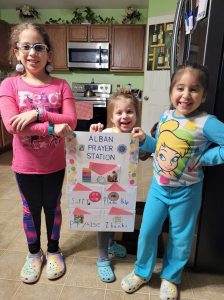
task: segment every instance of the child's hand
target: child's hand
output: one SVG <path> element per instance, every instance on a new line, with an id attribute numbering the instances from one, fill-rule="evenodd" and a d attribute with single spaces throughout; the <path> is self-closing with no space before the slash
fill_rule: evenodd
<path id="1" fill-rule="evenodd" d="M 132 131 L 134 139 L 135 138 L 139 138 L 139 142 L 143 142 L 145 140 L 146 136 L 146 135 L 140 127 L 134 127 Z"/>
<path id="2" fill-rule="evenodd" d="M 67 124 L 55 124 L 54 127 L 54 133 L 55 135 L 63 137 L 68 136 L 72 133 L 72 131 L 71 127 Z"/>
<path id="3" fill-rule="evenodd" d="M 99 124 L 91 124 L 89 131 L 92 132 L 102 132 L 102 131 L 104 127 L 105 126 L 101 123 L 97 123 Z"/>
<path id="4" fill-rule="evenodd" d="M 14 130 L 18 132 L 23 130 L 27 125 L 36 121 L 37 119 L 37 111 L 35 110 L 31 110 L 19 114 L 12 117 L 9 122 L 13 129 Z"/>

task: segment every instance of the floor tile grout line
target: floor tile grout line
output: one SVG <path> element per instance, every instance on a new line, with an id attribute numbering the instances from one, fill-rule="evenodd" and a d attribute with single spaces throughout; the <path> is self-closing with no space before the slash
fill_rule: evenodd
<path id="1" fill-rule="evenodd" d="M 61 288 L 61 290 L 58 296 L 57 300 L 61 300 L 60 299 L 61 296 L 65 285 L 63 284 Z M 66 280 L 65 279 L 65 281 L 66 281 Z"/>
<path id="2" fill-rule="evenodd" d="M 187 270 L 186 272 L 186 276 L 188 284 L 189 288 L 190 287 L 193 297 L 194 300 L 195 300 L 194 289 L 192 288 L 191 281 L 189 279 L 189 274 Z"/>
<path id="3" fill-rule="evenodd" d="M 104 300 L 106 300 L 107 291 L 105 287 L 104 292 Z"/>
<path id="4" fill-rule="evenodd" d="M 17 288 L 11 299 L 11 300 L 15 299 L 15 297 L 18 293 L 19 290 L 22 285 L 22 284 L 21 280 L 20 283 Z"/>
<path id="5" fill-rule="evenodd" d="M 17 279 L 13 278 L 15 279 L 8 278 L 0 277 L 0 280 L 9 281 L 18 282 L 18 283 L 22 281 L 19 279 Z"/>
<path id="6" fill-rule="evenodd" d="M 63 284 L 61 291 L 61 295 L 63 290 L 64 288 L 64 287 L 69 286 L 65 284 L 67 283 L 66 282 L 69 277 L 70 273 L 71 275 L 73 265 L 75 260 L 75 255 L 74 255 L 72 260 L 70 269 L 67 275 L 67 268 L 66 271 L 66 275 L 65 273 L 66 277 Z M 60 299 L 59 297 L 58 299 Z"/>

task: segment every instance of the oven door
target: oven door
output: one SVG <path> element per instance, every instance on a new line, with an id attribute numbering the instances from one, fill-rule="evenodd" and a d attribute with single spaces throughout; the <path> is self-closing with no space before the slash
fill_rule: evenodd
<path id="1" fill-rule="evenodd" d="M 89 131 L 90 125 L 93 124 L 101 122 L 104 126 L 104 128 L 106 128 L 107 120 L 107 108 L 105 107 L 97 106 L 93 105 L 93 119 L 87 120 L 79 120 L 77 121 L 77 125 L 75 130 L 78 131 Z"/>
<path id="2" fill-rule="evenodd" d="M 86 69 L 109 69 L 109 43 L 76 43 L 72 42 L 74 43 L 67 43 L 67 48 L 68 66 L 69 68 Z"/>

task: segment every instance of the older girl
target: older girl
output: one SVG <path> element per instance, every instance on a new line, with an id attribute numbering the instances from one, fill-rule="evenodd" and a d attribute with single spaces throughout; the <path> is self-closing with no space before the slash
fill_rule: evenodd
<path id="1" fill-rule="evenodd" d="M 35 283 L 39 278 L 44 260 L 44 256 L 41 246 L 40 238 L 41 234 L 41 211 L 44 210 L 47 232 L 47 279 L 55 279 L 63 275 L 65 271 L 65 266 L 63 256 L 59 247 L 60 229 L 62 220 L 60 203 L 61 193 L 65 169 L 64 136 L 70 134 L 76 125 L 76 116 L 74 98 L 68 83 L 64 80 L 49 76 L 49 72 L 52 71 L 52 47 L 48 36 L 43 27 L 35 24 L 26 23 L 15 26 L 11 36 L 12 51 L 18 62 L 16 66 L 17 76 L 7 77 L 0 86 L 0 106 L 2 118 L 7 131 L 13 135 L 13 157 L 12 168 L 15 174 L 19 189 L 22 197 L 24 230 L 26 235 L 29 252 L 21 272 L 21 279 L 26 283 Z"/>

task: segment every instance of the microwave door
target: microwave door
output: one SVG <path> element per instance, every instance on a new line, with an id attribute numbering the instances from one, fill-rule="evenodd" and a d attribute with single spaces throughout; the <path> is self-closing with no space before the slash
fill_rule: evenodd
<path id="1" fill-rule="evenodd" d="M 101 46 L 99 46 L 99 66 L 101 66 L 101 61 L 102 63 L 101 56 L 102 58 Z"/>
<path id="2" fill-rule="evenodd" d="M 69 58 L 69 67 L 82 68 L 98 68 L 99 62 L 99 50 L 94 48 L 90 49 L 74 48 L 75 49 L 70 49 Z"/>
<path id="3" fill-rule="evenodd" d="M 68 50 L 68 67 L 70 68 L 85 69 L 108 69 L 109 67 L 109 44 L 105 43 L 106 44 L 96 43 L 69 43 L 67 44 Z"/>

